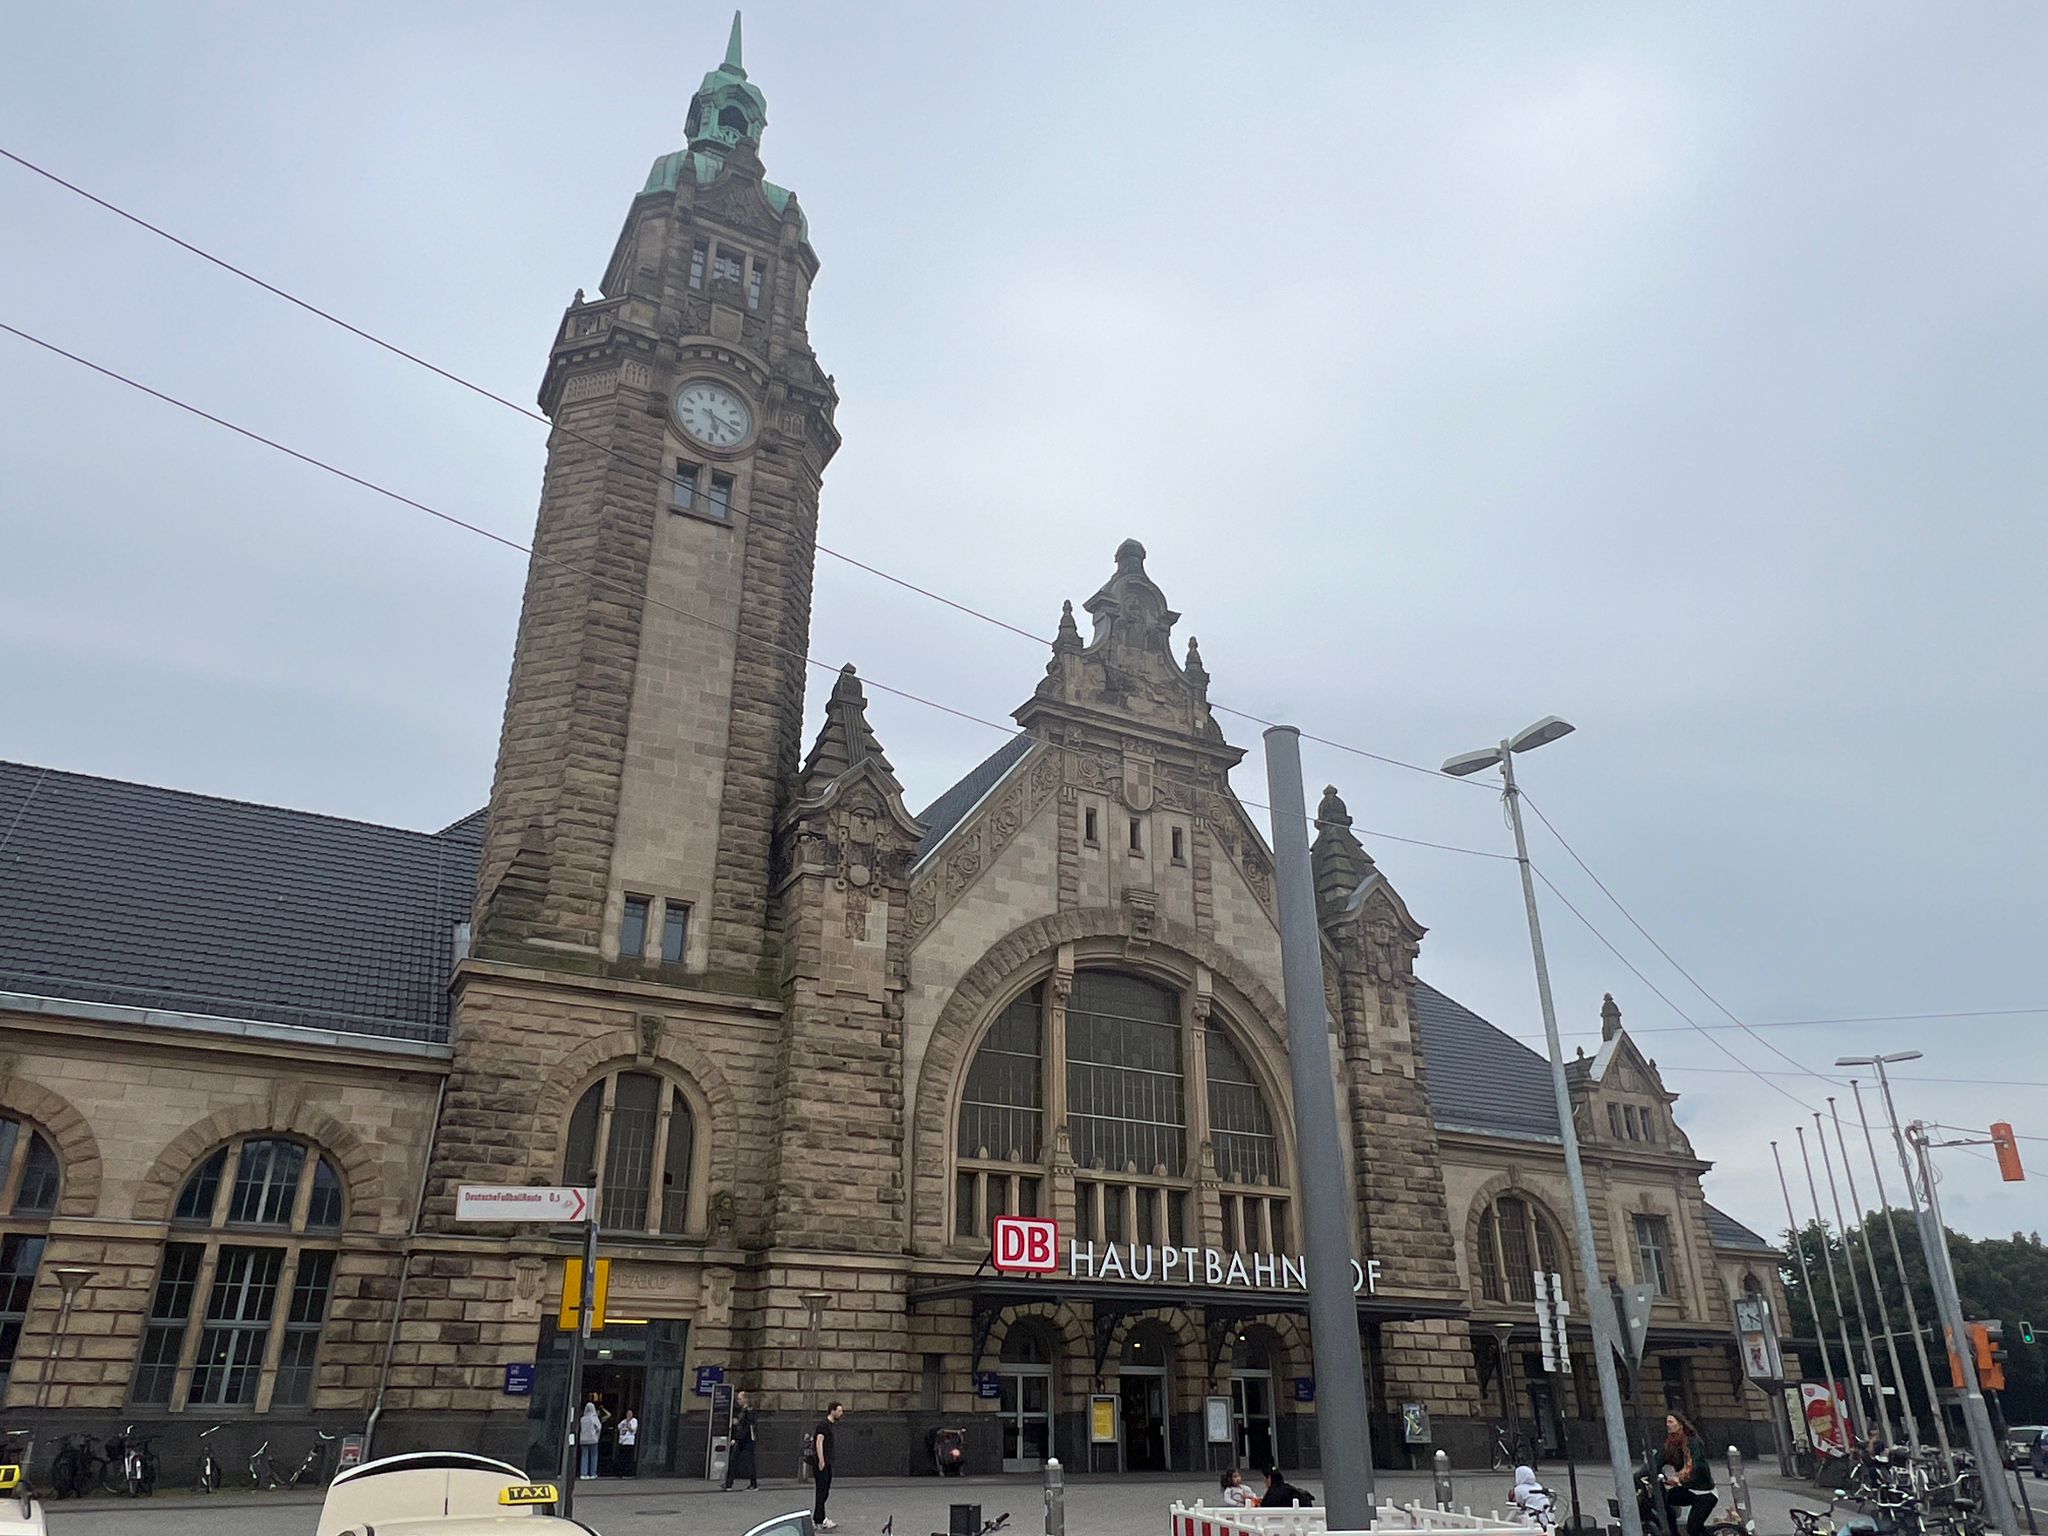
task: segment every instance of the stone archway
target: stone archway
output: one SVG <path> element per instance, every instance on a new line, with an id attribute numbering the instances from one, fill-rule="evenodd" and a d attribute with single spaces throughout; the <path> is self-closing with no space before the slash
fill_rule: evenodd
<path id="1" fill-rule="evenodd" d="M 310 1142 L 334 1161 L 348 1190 L 343 1232 L 353 1237 L 400 1229 L 404 1221 L 405 1192 L 381 1188 L 377 1155 L 351 1127 L 309 1104 L 302 1093 L 281 1086 L 268 1101 L 243 1101 L 223 1108 L 188 1127 L 163 1148 L 138 1184 L 132 1213 L 139 1222 L 167 1222 L 173 1201 L 189 1173 L 216 1147 L 238 1135 L 274 1133 Z"/>
<path id="2" fill-rule="evenodd" d="M 0 1111 L 23 1119 L 47 1138 L 58 1156 L 60 1176 L 57 1216 L 80 1217 L 96 1215 L 101 1193 L 103 1168 L 97 1141 L 82 1113 L 63 1096 L 11 1073 L 0 1084 Z"/>

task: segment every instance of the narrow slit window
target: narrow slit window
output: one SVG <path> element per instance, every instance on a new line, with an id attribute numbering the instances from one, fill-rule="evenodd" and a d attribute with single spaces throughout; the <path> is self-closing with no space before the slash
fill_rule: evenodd
<path id="1" fill-rule="evenodd" d="M 681 964 L 686 951 L 687 937 L 688 906 L 678 903 L 671 903 L 666 908 L 663 921 L 661 952 L 662 961 L 667 964 Z"/>
<path id="2" fill-rule="evenodd" d="M 713 473 L 710 478 L 710 514 L 723 521 L 730 521 L 734 509 L 736 497 L 736 482 L 733 475 L 721 473 Z"/>
<path id="3" fill-rule="evenodd" d="M 763 283 L 763 274 L 761 266 L 758 262 L 751 265 L 747 283 L 747 302 L 749 309 L 759 310 Z"/>
<path id="4" fill-rule="evenodd" d="M 691 289 L 702 289 L 704 285 L 707 250 L 706 242 L 698 241 L 692 247 L 688 282 Z"/>
<path id="5" fill-rule="evenodd" d="M 619 933 L 619 953 L 621 959 L 639 959 L 645 956 L 649 918 L 649 901 L 646 897 L 628 896 L 624 900 Z"/>
<path id="6" fill-rule="evenodd" d="M 1135 854 L 1143 853 L 1142 830 L 1143 823 L 1140 818 L 1132 817 L 1129 821 L 1129 851 Z"/>
<path id="7" fill-rule="evenodd" d="M 1098 813 L 1095 808 L 1090 807 L 1083 810 L 1083 841 L 1090 845 L 1097 845 L 1099 841 Z"/>
<path id="8" fill-rule="evenodd" d="M 673 505 L 680 510 L 692 510 L 696 503 L 699 476 L 698 467 L 680 459 L 675 464 L 673 495 Z"/>
<path id="9" fill-rule="evenodd" d="M 1171 831 L 1171 861 L 1176 864 L 1186 863 L 1184 830 L 1179 827 L 1173 827 Z"/>

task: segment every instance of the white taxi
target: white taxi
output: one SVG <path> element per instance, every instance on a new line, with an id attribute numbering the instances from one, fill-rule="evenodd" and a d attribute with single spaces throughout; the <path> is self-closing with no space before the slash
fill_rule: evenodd
<path id="1" fill-rule="evenodd" d="M 317 1529 L 317 1536 L 557 1536 L 588 1532 L 590 1527 L 554 1514 L 560 1496 L 554 1484 L 533 1482 L 523 1470 L 495 1459 L 460 1452 L 420 1452 L 381 1458 L 340 1473 L 329 1487 Z"/>

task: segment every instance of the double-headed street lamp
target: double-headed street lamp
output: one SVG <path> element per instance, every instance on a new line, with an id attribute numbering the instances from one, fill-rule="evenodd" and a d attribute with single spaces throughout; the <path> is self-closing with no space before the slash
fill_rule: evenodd
<path id="1" fill-rule="evenodd" d="M 1572 725 L 1551 715 L 1492 747 L 1455 756 L 1444 763 L 1441 771 L 1460 778 L 1500 766 L 1523 890 L 1562 1143 L 1575 1221 L 1583 1293 L 1586 1297 L 1610 1460 L 1617 1492 L 1634 1487 L 1634 1477 L 1620 1387 L 1610 1340 L 1613 1321 L 1605 1301 L 1608 1291 L 1601 1274 L 1548 971 L 1513 766 L 1514 754 L 1533 750 L 1571 733 Z M 1616 1499 L 1623 1536 L 1644 1536 L 1636 1501 L 1624 1494 Z"/>

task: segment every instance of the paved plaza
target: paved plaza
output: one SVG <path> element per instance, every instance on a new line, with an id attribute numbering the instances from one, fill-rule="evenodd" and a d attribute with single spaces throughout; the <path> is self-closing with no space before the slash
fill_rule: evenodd
<path id="1" fill-rule="evenodd" d="M 809 1486 L 786 1482 L 728 1495 L 696 1481 L 649 1480 L 631 1483 L 604 1481 L 584 1485 L 575 1507 L 578 1517 L 605 1536 L 737 1536 L 776 1513 L 808 1506 Z M 208 1500 L 172 1493 L 141 1504 L 99 1498 L 77 1506 L 56 1506 L 51 1517 L 52 1536 L 129 1536 L 144 1529 L 154 1536 L 311 1536 L 318 1502 L 306 1496 L 228 1492 Z M 1017 1536 L 1035 1536 L 1042 1530 L 1042 1485 L 1033 1478 L 998 1477 L 946 1480 L 923 1478 L 848 1480 L 834 1489 L 829 1510 L 847 1536 L 878 1536 L 893 1518 L 895 1536 L 923 1536 L 946 1530 L 949 1503 L 979 1503 L 986 1519 L 1008 1511 Z M 1166 1536 L 1168 1504 L 1217 1496 L 1215 1479 L 1190 1475 L 1080 1477 L 1067 1487 L 1068 1536 Z M 1787 1511 L 1794 1503 L 1811 1504 L 1810 1490 L 1767 1474 L 1751 1482 L 1760 1536 L 1784 1536 L 1791 1528 Z M 1456 1503 L 1485 1511 L 1503 1500 L 1511 1480 L 1507 1474 L 1464 1472 L 1454 1478 Z M 1427 1476 L 1382 1473 L 1378 1487 L 1400 1501 L 1430 1498 Z M 1589 1515 L 1604 1519 L 1609 1480 L 1595 1472 L 1581 1471 L 1581 1493 Z M 1542 1476 L 1562 1493 L 1564 1469 L 1545 1467 Z M 1299 1480 L 1319 1488 L 1314 1473 Z"/>

